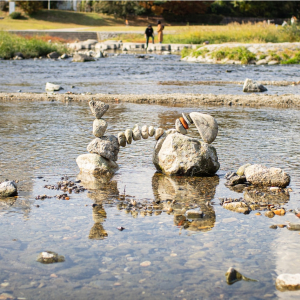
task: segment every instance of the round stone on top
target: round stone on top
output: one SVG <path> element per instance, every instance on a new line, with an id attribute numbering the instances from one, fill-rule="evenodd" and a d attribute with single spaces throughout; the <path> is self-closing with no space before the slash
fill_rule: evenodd
<path id="1" fill-rule="evenodd" d="M 92 113 L 95 117 L 96 119 L 100 119 L 105 113 L 109 108 L 109 105 L 103 102 L 99 101 L 93 101 L 93 100 L 89 102 L 89 105 Z"/>
<path id="2" fill-rule="evenodd" d="M 218 125 L 216 119 L 211 116 L 210 115 L 197 112 L 192 112 L 191 114 L 190 112 L 190 117 L 197 128 L 200 135 L 204 142 L 210 144 L 214 141 L 217 136 L 218 132 Z"/>

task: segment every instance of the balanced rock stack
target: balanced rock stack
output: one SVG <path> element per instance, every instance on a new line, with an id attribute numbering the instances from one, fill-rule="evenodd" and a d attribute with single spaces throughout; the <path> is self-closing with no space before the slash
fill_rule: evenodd
<path id="1" fill-rule="evenodd" d="M 109 108 L 109 105 L 99 101 L 90 101 L 89 105 L 93 115 L 96 118 L 93 123 L 93 134 L 96 138 L 90 142 L 90 143 L 87 147 L 88 154 L 84 154 L 79 156 L 76 160 L 81 172 L 86 173 L 90 173 L 94 175 L 113 175 L 118 168 L 117 162 L 119 150 L 119 145 L 118 138 L 112 135 L 104 135 L 106 131 L 108 124 L 102 117 L 106 112 Z"/>
<path id="2" fill-rule="evenodd" d="M 215 148 L 210 145 L 215 139 L 218 133 L 218 125 L 215 119 L 209 115 L 197 112 L 193 112 L 189 114 L 183 113 L 181 117 L 175 121 L 175 126 L 176 130 L 170 129 L 163 133 L 156 144 L 153 154 L 153 162 L 157 170 L 168 175 L 186 175 L 191 176 L 208 175 L 212 175 L 216 173 L 220 166 Z M 194 123 L 204 143 L 197 139 L 186 136 L 187 130 Z"/>

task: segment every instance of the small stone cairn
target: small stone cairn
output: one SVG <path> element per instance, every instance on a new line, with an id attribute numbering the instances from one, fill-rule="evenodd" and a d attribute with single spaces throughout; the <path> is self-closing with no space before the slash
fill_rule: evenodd
<path id="1" fill-rule="evenodd" d="M 109 135 L 105 136 L 106 130 L 108 125 L 106 121 L 102 117 L 106 112 L 109 108 L 109 105 L 99 101 L 92 101 L 88 102 L 93 116 L 96 118 L 93 123 L 93 134 L 96 138 L 90 142 L 90 143 L 87 147 L 88 154 L 84 154 L 79 156 L 76 161 L 82 173 L 90 173 L 94 175 L 113 175 L 118 168 L 118 166 L 116 162 L 118 158 L 119 146 L 118 140 L 114 135 Z"/>
<path id="2" fill-rule="evenodd" d="M 124 147 L 132 142 L 150 137 L 154 137 L 157 142 L 153 157 L 155 157 L 158 153 L 156 149 L 159 141 L 162 144 L 167 136 L 176 134 L 181 137 L 187 134 L 187 129 L 194 123 L 206 145 L 212 143 L 216 138 L 218 131 L 218 125 L 215 119 L 210 115 L 194 112 L 188 114 L 182 113 L 182 116 L 175 121 L 175 129 L 166 130 L 145 125 L 140 129 L 138 123 L 131 129 L 127 129 L 123 132 L 119 132 L 117 137 L 112 135 L 104 136 L 107 128 L 107 122 L 102 117 L 109 108 L 109 105 L 99 101 L 90 101 L 89 103 L 92 113 L 96 118 L 93 123 L 93 133 L 96 138 L 90 142 L 87 148 L 88 154 L 84 154 L 79 156 L 76 161 L 82 173 L 90 173 L 94 175 L 114 174 L 118 167 L 116 162 L 118 158 L 119 146 Z M 182 142 L 188 144 L 196 141 L 201 147 L 200 143 L 197 139 L 187 138 Z M 218 161 L 216 165 L 211 173 L 215 173 L 219 166 Z M 158 167 L 158 170 L 162 171 L 167 174 L 163 168 Z M 215 160 L 218 160 L 214 152 L 209 158 L 213 155 Z M 180 175 L 190 175 L 184 172 Z"/>

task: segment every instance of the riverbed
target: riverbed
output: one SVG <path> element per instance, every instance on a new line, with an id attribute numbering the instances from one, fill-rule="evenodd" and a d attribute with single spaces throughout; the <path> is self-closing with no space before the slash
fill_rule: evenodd
<path id="1" fill-rule="evenodd" d="M 122 53 L 109 53 L 109 57 L 100 59 L 94 62 L 78 63 L 73 63 L 71 58 L 64 60 L 38 59 L 18 60 L 0 60 L 0 92 L 29 92 L 38 93 L 45 92 L 46 82 L 58 84 L 63 88 L 60 93 L 70 92 L 76 93 L 135 94 L 170 94 L 174 93 L 211 94 L 219 95 L 224 94 L 243 95 L 242 84 L 236 84 L 237 81 L 242 82 L 247 78 L 259 81 L 286 81 L 291 83 L 287 86 L 273 85 L 267 85 L 268 91 L 262 94 L 276 95 L 289 94 L 300 94 L 299 84 L 300 80 L 300 65 L 277 65 L 273 66 L 237 65 L 220 65 L 182 62 L 179 55 L 166 55 L 135 53 L 126 54 Z"/>
<path id="2" fill-rule="evenodd" d="M 0 293 L 6 293 L 20 299 L 197 299 L 299 299 L 300 292 L 280 292 L 275 289 L 275 278 L 282 273 L 299 273 L 299 233 L 290 231 L 286 228 L 270 229 L 271 225 L 298 221 L 294 214 L 287 210 L 299 207 L 300 180 L 299 163 L 299 110 L 284 108 L 262 108 L 190 105 L 186 104 L 156 105 L 128 103 L 110 103 L 110 108 L 104 117 L 109 124 L 107 132 L 114 135 L 136 124 L 160 126 L 165 129 L 174 128 L 174 121 L 183 112 L 197 111 L 211 114 L 219 123 L 219 134 L 213 145 L 217 151 L 221 167 L 215 177 L 199 178 L 167 177 L 156 173 L 151 158 L 155 142 L 152 138 L 138 141 L 120 150 L 118 163 L 120 168 L 113 178 L 94 181 L 80 176 L 75 160 L 77 156 L 86 152 L 86 146 L 93 139 L 92 128 L 93 117 L 86 102 L 18 101 L 0 101 L 0 182 L 6 178 L 18 180 L 19 197 L 0 201 L 1 242 L 0 247 Z M 224 186 L 226 172 L 237 169 L 243 163 L 257 163 L 282 168 L 291 175 L 291 192 L 284 206 L 288 214 L 270 219 L 255 212 L 245 215 L 226 210 L 220 204 L 220 198 L 226 197 L 241 198 L 244 194 L 232 191 Z M 143 202 L 166 199 L 193 203 L 204 211 L 206 216 L 203 225 L 194 230 L 180 226 L 173 215 L 162 211 L 147 215 L 127 213 L 120 205 L 124 197 Z M 78 194 L 70 194 L 70 200 L 58 200 L 54 197 L 43 200 L 34 199 L 39 195 L 55 196 L 64 192 L 45 189 L 44 185 L 57 183 L 63 176 L 81 180 L 80 184 L 88 190 Z M 54 251 L 65 257 L 65 262 L 48 265 L 40 264 L 36 260 L 39 253 L 46 250 Z M 225 273 L 229 267 L 234 267 L 246 277 L 259 280 L 255 282 L 240 281 L 228 286 L 226 282 Z M 92 203 L 103 203 L 103 211 L 94 210 Z M 188 133 L 195 137 L 200 136 L 194 127 Z M 52 65 L 66 62 L 47 62 Z M 123 231 L 117 230 L 120 226 L 125 227 Z"/>

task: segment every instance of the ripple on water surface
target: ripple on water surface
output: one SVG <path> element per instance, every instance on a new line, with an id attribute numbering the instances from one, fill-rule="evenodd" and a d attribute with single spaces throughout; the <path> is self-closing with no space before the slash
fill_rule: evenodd
<path id="1" fill-rule="evenodd" d="M 223 209 L 219 204 L 219 197 L 240 197 L 244 195 L 224 188 L 224 174 L 247 162 L 282 167 L 292 176 L 291 186 L 294 191 L 289 196 L 285 205 L 287 210 L 299 206 L 299 123 L 295 121 L 300 117 L 298 110 L 283 109 L 212 107 L 181 107 L 129 104 L 112 104 L 104 117 L 109 123 L 107 132 L 114 135 L 136 124 L 160 126 L 166 129 L 174 127 L 174 120 L 183 112 L 201 111 L 212 114 L 219 122 L 219 135 L 213 144 L 217 150 L 221 168 L 216 176 L 209 178 L 168 177 L 156 174 L 151 159 L 154 142 L 153 138 L 136 142 L 120 150 L 119 161 L 120 169 L 110 181 L 81 178 L 81 184 L 89 190 L 79 194 L 71 194 L 69 201 L 57 200 L 54 196 L 64 192 L 42 188 L 47 184 L 56 184 L 65 173 L 74 181 L 78 174 L 75 157 L 86 152 L 86 146 L 92 138 L 92 126 L 93 118 L 86 103 L 0 102 L 0 180 L 7 178 L 19 180 L 19 198 L 0 201 L 1 242 L 0 247 L 0 294 L 4 292 L 29 299 L 75 299 L 122 298 L 127 299 L 144 298 L 169 299 L 173 298 L 198 299 L 255 299 L 270 298 L 295 299 L 300 296 L 299 292 L 277 292 L 274 285 L 276 276 L 281 273 L 297 273 L 299 260 L 299 234 L 283 228 L 275 230 L 268 228 L 273 224 L 283 224 L 287 221 L 298 222 L 292 213 L 270 219 L 253 213 L 243 215 Z M 176 217 L 176 212 L 166 213 L 168 202 L 175 200 L 177 204 L 174 210 L 191 209 L 202 209 L 205 217 L 185 228 L 183 220 Z M 36 260 L 39 252 L 53 251 L 65 256 L 65 262 L 51 265 L 39 264 Z M 225 273 L 231 265 L 247 277 L 255 279 L 259 282 L 241 281 L 230 286 L 225 281 Z M 121 204 L 126 201 L 134 200 L 144 209 L 128 213 Z M 44 194 L 54 197 L 43 200 L 35 200 L 35 196 Z M 154 200 L 161 204 L 151 211 L 148 207 Z M 197 131 L 193 128 L 188 132 L 193 136 L 197 136 Z M 122 231 L 118 230 L 119 225 L 126 228 Z M 100 205 L 92 207 L 93 202 Z"/>

